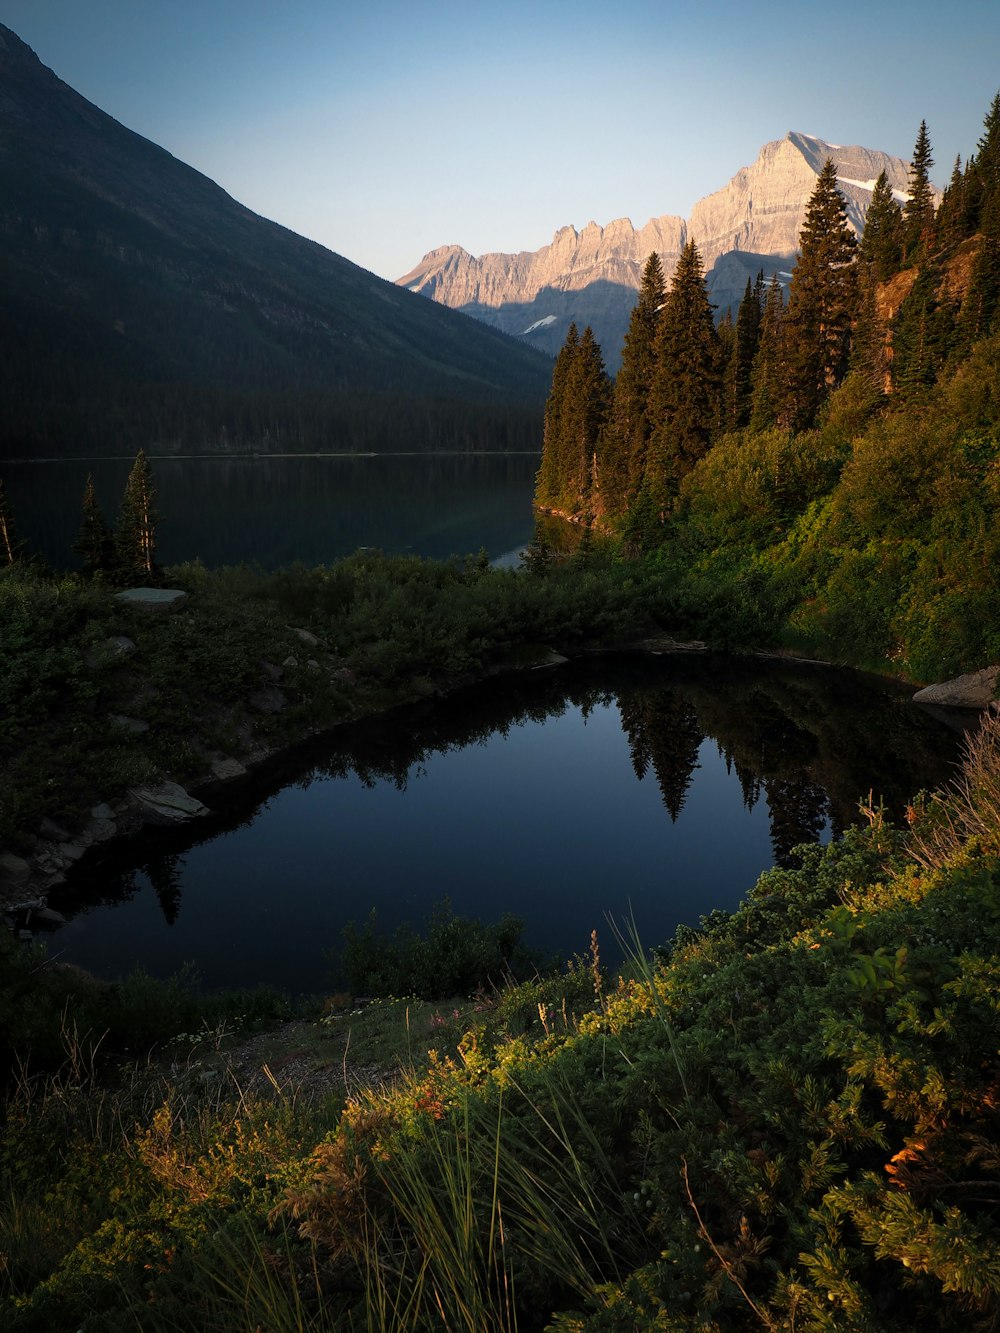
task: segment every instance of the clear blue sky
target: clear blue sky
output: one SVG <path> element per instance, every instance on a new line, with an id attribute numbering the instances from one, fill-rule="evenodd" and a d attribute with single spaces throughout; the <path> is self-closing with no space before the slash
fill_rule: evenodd
<path id="1" fill-rule="evenodd" d="M 697 198 L 721 186 L 767 142 L 794 128 L 842 144 L 860 143 L 908 158 L 922 117 L 929 125 L 937 184 L 946 183 L 956 154 L 974 151 L 990 101 L 1000 86 L 1000 4 L 995 0 L 843 0 L 825 5 L 806 0 L 510 0 L 352 0 L 0 0 L 0 20 L 19 34 L 60 77 L 117 119 L 210 176 L 243 203 L 388 278 L 399 277 L 436 245 L 459 243 L 472 252 L 533 250 L 547 243 L 558 226 L 629 216 L 637 226 L 660 213 L 687 215 Z"/>

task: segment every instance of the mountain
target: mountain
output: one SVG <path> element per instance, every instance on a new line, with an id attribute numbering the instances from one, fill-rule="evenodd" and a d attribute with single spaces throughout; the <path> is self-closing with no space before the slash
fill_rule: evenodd
<path id="1" fill-rule="evenodd" d="M 827 157 L 835 162 L 851 225 L 860 233 L 875 180 L 883 169 L 900 198 L 905 197 L 910 167 L 904 160 L 864 147 L 835 145 L 805 134 L 790 132 L 784 139 L 765 144 L 753 165 L 741 169 L 724 188 L 695 203 L 689 220 L 667 215 L 652 219 L 638 231 L 626 217 L 602 227 L 592 221 L 579 233 L 570 225 L 557 231 L 551 244 L 535 252 L 473 256 L 455 244 L 430 251 L 398 284 L 540 346 L 554 355 L 562 344 L 570 321 L 592 325 L 610 368 L 615 368 L 646 258 L 656 249 L 669 280 L 683 246 L 693 237 L 701 253 L 714 303 L 722 310 L 739 303 L 747 280 L 763 268 L 766 276 L 776 271 L 787 276 L 793 264 L 806 207 Z"/>
<path id="2" fill-rule="evenodd" d="M 463 448 L 537 445 L 552 365 L 532 348 L 469 318 L 420 299 L 238 204 L 215 183 L 115 121 L 58 79 L 12 31 L 0 26 L 0 456 L 153 450 Z"/>

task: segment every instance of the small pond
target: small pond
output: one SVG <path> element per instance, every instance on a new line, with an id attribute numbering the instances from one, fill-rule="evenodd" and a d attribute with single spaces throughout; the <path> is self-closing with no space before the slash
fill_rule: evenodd
<path id="1" fill-rule="evenodd" d="M 301 993 L 337 986 L 336 955 L 345 923 L 375 913 L 381 927 L 420 922 L 445 897 L 457 913 L 492 920 L 510 911 L 524 918 L 526 943 L 561 959 L 586 952 L 595 928 L 607 962 L 616 957 L 611 925 L 632 913 L 644 944 L 651 946 L 715 908 L 734 909 L 763 869 L 788 862 L 795 845 L 832 836 L 858 817 L 858 804 L 870 791 L 900 818 L 911 795 L 948 779 L 961 753 L 961 735 L 910 703 L 910 692 L 883 681 L 819 666 L 693 656 L 601 658 L 497 680 L 446 700 L 409 708 L 308 744 L 240 783 L 204 791 L 213 816 L 180 829 L 153 831 L 87 855 L 52 904 L 72 919 L 49 936 L 49 953 L 110 978 L 140 967 L 162 977 L 190 963 L 207 987 L 267 983 Z"/>

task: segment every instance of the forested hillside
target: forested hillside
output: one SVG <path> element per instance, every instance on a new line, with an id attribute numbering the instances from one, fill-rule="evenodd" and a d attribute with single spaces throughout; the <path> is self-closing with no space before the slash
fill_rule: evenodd
<path id="1" fill-rule="evenodd" d="M 110 118 L 63 83 L 8 29 L 0 25 L 0 366 L 0 457 L 135 453 L 137 446 L 164 452 L 535 448 L 550 362 L 530 348 L 469 318 L 431 305 L 238 204 L 215 183 Z"/>
<path id="2" fill-rule="evenodd" d="M 711 585 L 735 583 L 789 644 L 874 663 L 890 659 L 916 678 L 981 664 L 1000 655 L 1000 595 L 995 578 L 1000 478 L 1000 96 L 991 105 L 975 157 L 957 164 L 937 209 L 928 173 L 934 162 L 927 127 L 921 123 L 914 151 L 909 196 L 901 207 L 882 176 L 876 184 L 860 244 L 849 229 L 833 166 L 827 163 L 810 202 L 786 299 L 778 275 L 761 274 L 747 288 L 736 319 L 715 324 L 697 248 L 688 244 L 668 291 L 655 253 L 648 261 L 615 382 L 610 382 L 590 330 L 571 330 L 554 369 L 536 497 L 537 506 L 620 536 L 630 548 L 651 551 Z"/>

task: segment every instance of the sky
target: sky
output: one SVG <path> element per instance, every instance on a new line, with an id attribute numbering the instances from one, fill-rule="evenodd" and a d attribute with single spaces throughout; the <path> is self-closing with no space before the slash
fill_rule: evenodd
<path id="1" fill-rule="evenodd" d="M 838 144 L 861 144 L 909 159 L 921 120 L 927 121 L 935 162 L 933 181 L 946 184 L 956 155 L 974 152 L 990 102 L 1000 87 L 1000 4 L 995 0 L 843 0 L 826 4 L 806 0 L 470 0 L 80 0 L 0 0 L 0 21 L 15 31 L 57 75 L 106 112 L 212 178 L 240 202 L 391 280 L 403 275 L 434 247 L 456 243 L 474 254 L 539 249 L 559 227 L 630 217 L 637 227 L 662 213 L 688 216 L 695 201 L 721 187 L 769 141 L 796 129 Z"/>

